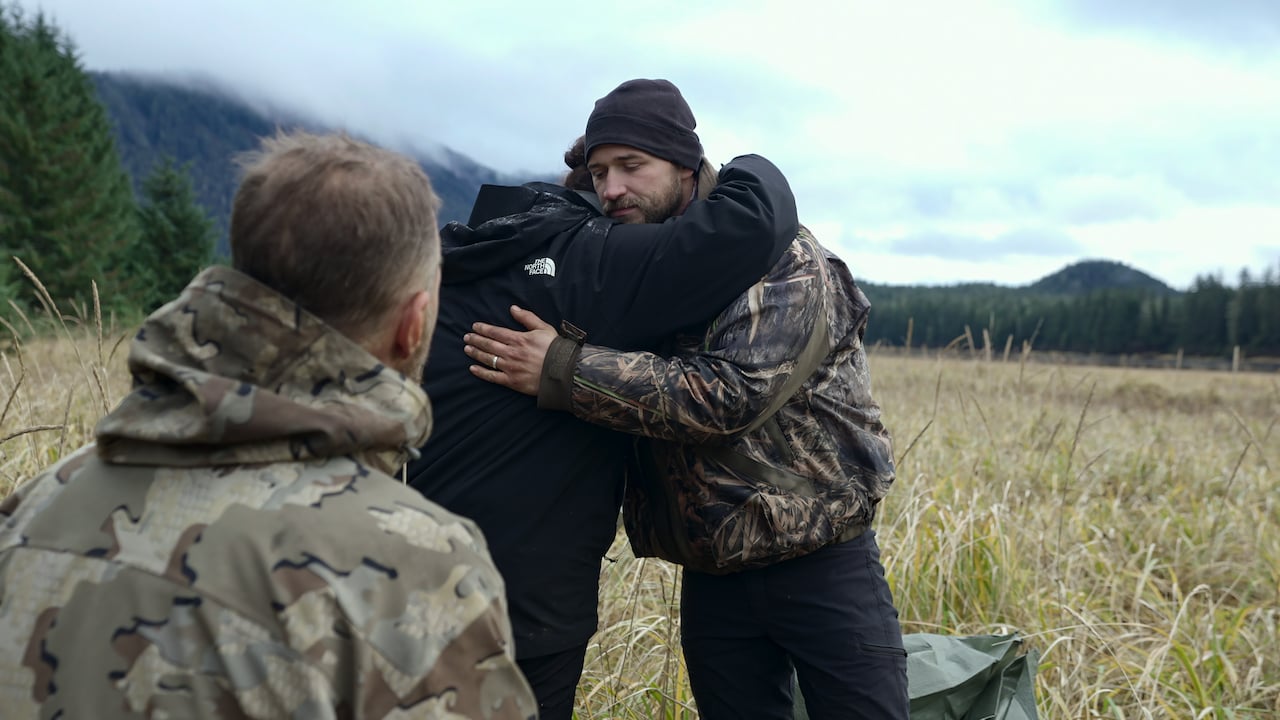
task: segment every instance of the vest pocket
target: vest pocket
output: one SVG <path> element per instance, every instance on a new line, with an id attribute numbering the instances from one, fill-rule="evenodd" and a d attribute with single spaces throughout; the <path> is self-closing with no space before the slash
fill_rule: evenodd
<path id="1" fill-rule="evenodd" d="M 826 545 L 834 536 L 832 525 L 822 504 L 816 498 L 773 493 L 756 490 L 731 512 L 712 534 L 710 543 L 715 565 L 721 573 L 765 565 L 801 555 Z"/>

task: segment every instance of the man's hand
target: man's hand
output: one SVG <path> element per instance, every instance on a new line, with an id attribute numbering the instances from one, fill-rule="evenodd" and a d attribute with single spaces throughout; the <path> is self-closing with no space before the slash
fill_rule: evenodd
<path id="1" fill-rule="evenodd" d="M 556 330 L 532 312 L 513 305 L 510 309 L 512 317 L 529 330 L 523 332 L 481 323 L 473 323 L 473 332 L 464 335 L 464 352 L 479 365 L 469 366 L 472 374 L 487 381 L 533 396 L 537 397 L 544 358 L 549 347 L 557 335 Z"/>

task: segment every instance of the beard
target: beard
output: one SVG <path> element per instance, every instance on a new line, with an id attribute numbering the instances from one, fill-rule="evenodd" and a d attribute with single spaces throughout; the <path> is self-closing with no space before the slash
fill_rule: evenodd
<path id="1" fill-rule="evenodd" d="M 683 198 L 683 190 L 680 175 L 673 173 L 671 182 L 664 190 L 660 190 L 649 196 L 644 196 L 629 194 L 615 200 L 602 202 L 602 207 L 606 215 L 617 209 L 633 207 L 639 212 L 630 213 L 623 218 L 623 222 L 635 224 L 644 223 L 660 223 L 673 216 L 679 211 Z"/>

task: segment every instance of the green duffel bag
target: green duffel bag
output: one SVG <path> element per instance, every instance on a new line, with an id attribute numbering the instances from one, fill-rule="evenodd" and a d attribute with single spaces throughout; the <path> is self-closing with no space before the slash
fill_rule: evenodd
<path id="1" fill-rule="evenodd" d="M 984 635 L 961 637 L 920 633 L 903 635 L 906 651 L 911 720 L 1034 720 L 1038 718 L 1034 693 L 1034 681 L 1039 655 L 1033 648 L 1024 654 L 1018 653 L 1023 641 L 1016 635 Z M 802 696 L 796 691 L 796 720 L 809 720 Z"/>

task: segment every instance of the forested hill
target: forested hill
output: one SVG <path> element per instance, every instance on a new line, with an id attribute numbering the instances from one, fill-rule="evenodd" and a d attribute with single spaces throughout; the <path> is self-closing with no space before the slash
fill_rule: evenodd
<path id="1" fill-rule="evenodd" d="M 966 296 L 1040 295 L 1049 296 L 1082 296 L 1103 291 L 1130 291 L 1147 292 L 1163 295 L 1175 295 L 1179 292 L 1160 280 L 1142 271 L 1119 262 L 1107 260 L 1084 260 L 1069 265 L 1026 285 L 1008 286 L 989 283 L 963 283 L 945 286 L 883 285 L 859 279 L 860 286 L 882 299 L 927 292 L 943 296 L 961 297 Z"/>
<path id="2" fill-rule="evenodd" d="M 865 338 L 867 343 L 937 347 L 955 344 L 1020 348 L 1024 340 L 1039 349 L 1106 354 L 1162 354 L 1181 350 L 1194 355 L 1229 357 L 1236 346 L 1251 355 L 1280 356 L 1280 273 L 1270 267 L 1258 278 L 1242 272 L 1238 287 L 1231 287 L 1216 275 L 1199 276 L 1188 290 L 1180 292 L 1141 271 L 1110 261 L 1094 260 L 1076 263 L 1025 286 L 968 283 L 949 286 L 891 286 L 860 282 L 873 307 Z"/>
<path id="3" fill-rule="evenodd" d="M 238 175 L 231 159 L 238 153 L 255 147 L 259 137 L 273 133 L 277 127 L 322 130 L 329 129 L 303 118 L 281 114 L 267 114 L 218 89 L 125 74 L 92 72 L 90 76 L 115 130 L 117 146 L 123 165 L 138 186 L 162 156 L 168 155 L 181 164 L 190 163 L 189 172 L 198 202 L 210 212 L 217 227 L 217 253 L 227 254 L 226 231 Z M 419 154 L 415 157 L 430 177 L 443 203 L 439 221 L 466 220 L 480 185 L 487 183 L 517 184 L 531 179 L 507 177 L 458 153 L 445 149 L 439 158 Z"/>
<path id="4" fill-rule="evenodd" d="M 1102 260 L 1087 260 L 1072 264 L 1033 283 L 1027 288 L 1031 291 L 1048 294 L 1080 295 L 1102 290 L 1128 289 L 1153 291 L 1157 293 L 1170 294 L 1176 292 L 1163 282 L 1139 270 L 1118 262 Z"/>

